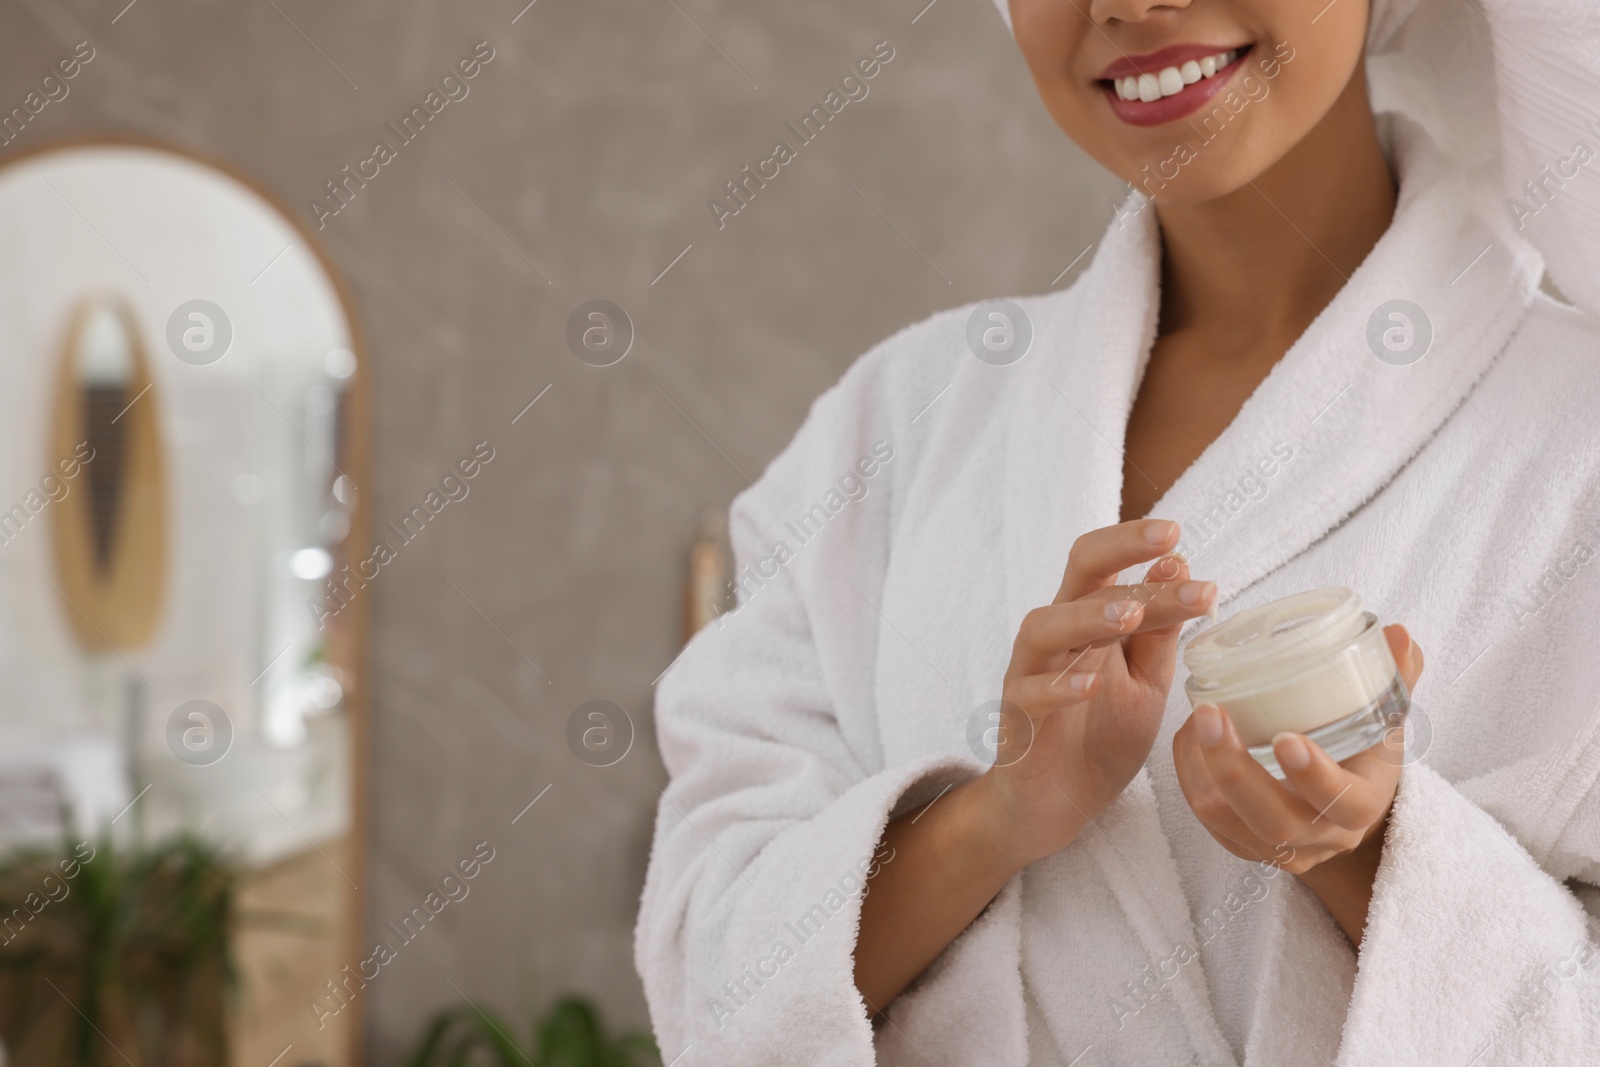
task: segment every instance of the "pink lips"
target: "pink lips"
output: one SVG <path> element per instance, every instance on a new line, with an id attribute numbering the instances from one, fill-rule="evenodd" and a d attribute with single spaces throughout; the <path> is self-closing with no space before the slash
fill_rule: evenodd
<path id="1" fill-rule="evenodd" d="M 1175 121 L 1194 113 L 1222 91 L 1232 79 L 1232 75 L 1254 48 L 1250 45 L 1233 46 L 1240 52 L 1234 61 L 1211 77 L 1188 85 L 1180 92 L 1154 101 L 1124 100 L 1118 97 L 1113 80 L 1147 73 L 1156 74 L 1162 69 L 1234 49 L 1226 46 L 1179 44 L 1140 56 L 1123 57 L 1112 63 L 1102 72 L 1100 83 L 1112 111 L 1126 124 L 1142 127 L 1152 127 Z"/>

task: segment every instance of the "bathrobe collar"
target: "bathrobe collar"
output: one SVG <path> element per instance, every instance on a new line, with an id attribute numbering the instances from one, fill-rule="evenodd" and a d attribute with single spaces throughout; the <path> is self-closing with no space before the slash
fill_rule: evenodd
<path id="1" fill-rule="evenodd" d="M 1314 543 L 1385 486 L 1460 405 L 1509 340 L 1530 305 L 1541 267 L 1536 256 L 1497 240 L 1494 227 L 1472 214 L 1463 184 L 1420 127 L 1400 123 L 1394 136 L 1401 191 L 1393 224 L 1338 294 L 1266 377 L 1236 417 L 1156 503 L 1150 515 L 1180 521 L 1193 574 L 1217 582 L 1224 605 Z M 1159 305 L 1160 236 L 1154 210 L 1135 195 L 1106 231 L 1090 267 L 1066 297 L 1042 306 L 1036 330 L 1037 356 L 1016 365 L 1029 379 L 1008 436 L 1005 539 L 1008 561 L 1008 605 L 1015 619 L 1054 597 L 1068 548 L 1079 533 L 1119 521 L 1126 421 L 1154 341 Z M 1432 334 L 1425 356 L 1403 365 L 1379 358 L 1369 340 L 1397 323 L 1390 312 L 1407 315 Z M 1293 458 L 1265 478 L 1260 465 L 1288 449 Z M 1264 494 L 1242 479 L 1247 474 L 1266 484 Z"/>
<path id="2" fill-rule="evenodd" d="M 1402 192 L 1391 227 L 1325 310 L 1272 370 L 1231 423 L 1153 507 L 1151 515 L 1180 521 L 1193 575 L 1219 584 L 1219 604 L 1228 612 L 1267 598 L 1251 588 L 1323 537 L 1387 485 L 1457 409 L 1505 346 L 1530 305 L 1541 267 L 1527 248 L 1497 240 L 1494 226 L 1474 215 L 1458 173 L 1418 127 L 1400 122 L 1392 133 Z M 1026 377 L 1008 433 L 1003 533 L 1011 630 L 1030 609 L 1052 601 L 1073 539 L 1119 519 L 1125 425 L 1155 337 L 1159 304 L 1160 237 L 1154 209 L 1135 196 L 1108 228 L 1091 266 L 1069 294 L 1037 304 L 1036 351 L 1016 366 Z M 1178 945 L 1196 946 L 1189 905 L 1158 815 L 1155 788 L 1176 788 L 1169 739 L 1188 711 L 1181 697 L 1169 702 L 1168 721 L 1145 769 L 1084 838 L 1153 962 L 1169 957 Z M 1234 1062 L 1215 1019 L 1199 962 L 1182 968 L 1170 986 L 1198 1054 L 1205 1064 Z M 1431 329 L 1431 342 L 1420 360 L 1380 359 L 1368 339 L 1394 324 L 1379 311 L 1398 310 Z M 1263 994 L 1251 1047 L 1264 1040 L 1264 1019 L 1293 1008 L 1298 970 L 1267 960 L 1265 972 L 1281 975 Z M 1312 932 L 1289 933 L 1273 949 L 1281 955 Z M 1278 894 L 1271 908 L 1295 907 L 1292 894 Z M 1185 627 L 1185 640 L 1205 621 Z"/>

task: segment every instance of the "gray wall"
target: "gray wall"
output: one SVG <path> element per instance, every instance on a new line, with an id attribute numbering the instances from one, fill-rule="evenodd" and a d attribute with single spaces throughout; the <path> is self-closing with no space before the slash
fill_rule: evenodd
<path id="1" fill-rule="evenodd" d="M 431 882 L 485 838 L 497 851 L 467 900 L 452 906 L 366 990 L 370 1062 L 395 1063 L 425 1012 L 467 994 L 516 1011 L 520 993 L 589 990 L 625 1023 L 646 1019 L 629 943 L 661 768 L 652 740 L 651 682 L 677 652 L 683 553 L 698 512 L 728 502 L 791 436 L 811 399 L 876 339 L 939 308 L 987 295 L 1042 291 L 1099 234 L 1114 187 L 1051 125 L 989 0 L 939 0 L 913 24 L 924 0 L 749 5 L 697 0 L 539 0 L 512 25 L 524 0 L 250 0 L 140 0 L 112 23 L 126 0 L 13 0 L 0 15 L 0 101 L 8 110 L 72 43 L 87 37 L 99 53 L 71 90 L 0 156 L 60 136 L 115 131 L 155 135 L 228 160 L 302 207 L 342 167 L 369 156 L 374 142 L 482 39 L 497 56 L 321 233 L 353 291 L 375 365 L 374 465 L 368 481 L 377 519 L 398 518 L 482 438 L 497 450 L 465 501 L 450 505 L 374 584 L 373 822 L 366 876 L 371 930 L 420 903 Z M 719 233 L 704 202 L 744 165 L 767 157 L 776 138 L 880 39 L 897 52 L 870 88 Z M 577 761 L 563 741 L 568 714 L 588 698 L 609 698 L 632 712 L 640 738 L 626 760 L 603 771 Z M 629 310 L 639 338 L 623 363 L 601 370 L 577 361 L 563 342 L 568 313 L 597 296 Z M 550 391 L 514 425 L 510 421 L 546 385 Z M 548 784 L 551 790 L 513 826 L 511 820 Z"/>

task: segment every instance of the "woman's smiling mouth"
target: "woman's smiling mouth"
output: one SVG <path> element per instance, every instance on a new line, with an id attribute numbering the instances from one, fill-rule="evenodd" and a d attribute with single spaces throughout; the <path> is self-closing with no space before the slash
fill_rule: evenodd
<path id="1" fill-rule="evenodd" d="M 1124 57 L 1109 65 L 1097 81 L 1115 114 L 1126 123 L 1137 126 L 1154 126 L 1177 120 L 1197 110 L 1221 90 L 1239 64 L 1254 49 L 1251 44 L 1230 48 L 1203 45 L 1176 45 L 1142 56 Z"/>

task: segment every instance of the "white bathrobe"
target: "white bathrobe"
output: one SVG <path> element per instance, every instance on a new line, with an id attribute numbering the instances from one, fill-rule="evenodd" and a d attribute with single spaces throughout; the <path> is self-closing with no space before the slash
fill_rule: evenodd
<path id="1" fill-rule="evenodd" d="M 1390 231 L 1219 436 L 1151 511 L 1183 523 L 1194 576 L 1218 582 L 1222 614 L 1315 586 L 1350 585 L 1384 622 L 1405 622 L 1428 656 L 1408 734 L 1414 756 L 1401 776 L 1360 954 L 1295 877 L 1231 857 L 1195 821 L 1176 782 L 1169 742 L 1188 714 L 1181 665 L 1150 760 L 1119 800 L 1069 847 L 1019 874 L 874 1026 L 851 978 L 862 881 L 888 820 L 985 768 L 968 743 L 970 722 L 998 697 L 1013 638 L 1026 611 L 1051 601 L 1074 538 L 1118 519 L 1125 423 L 1155 334 L 1160 260 L 1155 213 L 1132 201 L 1070 290 L 1017 300 L 1035 329 L 1030 352 L 1011 367 L 979 361 L 965 341 L 970 306 L 940 313 L 880 343 L 815 404 L 802 430 L 731 512 L 745 606 L 699 634 L 658 686 L 657 732 L 668 771 L 637 931 L 637 960 L 665 1061 L 689 1065 L 1044 1064 L 1595 1064 L 1600 1054 L 1600 782 L 1600 437 L 1600 332 L 1593 318 L 1538 291 L 1539 255 L 1470 205 L 1467 176 L 1416 127 L 1396 131 L 1402 198 Z M 1373 311 L 1398 298 L 1424 308 L 1434 334 L 1426 357 L 1401 367 L 1377 359 L 1366 338 Z"/>

